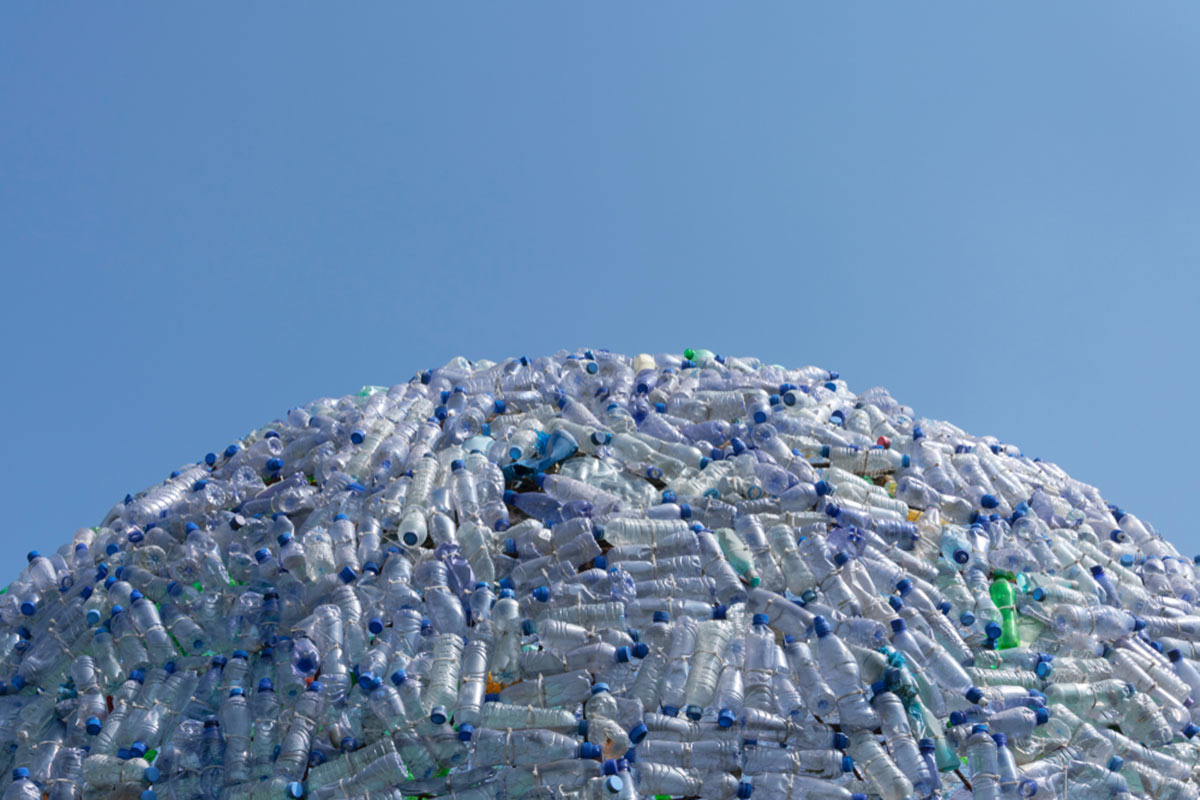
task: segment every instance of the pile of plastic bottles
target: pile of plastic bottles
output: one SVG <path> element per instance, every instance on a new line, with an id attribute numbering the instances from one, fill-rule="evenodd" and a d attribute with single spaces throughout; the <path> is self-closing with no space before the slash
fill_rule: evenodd
<path id="1" fill-rule="evenodd" d="M 2 799 L 106 797 L 251 800 L 274 798 L 818 798 L 1196 798 L 1200 749 L 1194 699 L 1200 699 L 1200 623 L 1196 569 L 1146 523 L 1104 501 L 1098 491 L 1008 444 L 916 416 L 879 387 L 857 394 L 823 368 L 786 369 L 700 350 L 634 357 L 588 350 L 542 358 L 450 363 L 390 388 L 378 387 L 301 407 L 115 506 L 100 523 L 51 554 L 37 554 L 0 596 L 0 763 L 13 774 Z"/>

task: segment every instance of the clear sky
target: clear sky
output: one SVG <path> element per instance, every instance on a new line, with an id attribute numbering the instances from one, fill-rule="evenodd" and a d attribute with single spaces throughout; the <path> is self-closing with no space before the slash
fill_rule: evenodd
<path id="1" fill-rule="evenodd" d="M 1200 234 L 1200 6 L 1190 2 L 1089 3 L 476 3 L 6 4 L 0 11 L 0 262 L 4 289 L 0 559 L 7 580 L 32 546 L 52 549 L 122 499 L 304 401 L 406 379 L 457 354 L 491 359 L 587 346 L 630 352 L 700 348 L 838 370 L 857 391 L 882 384 L 919 412 L 1013 442 L 1101 488 L 1107 498 L 1147 519 L 1188 553 L 1200 551 L 1194 515 Z"/>

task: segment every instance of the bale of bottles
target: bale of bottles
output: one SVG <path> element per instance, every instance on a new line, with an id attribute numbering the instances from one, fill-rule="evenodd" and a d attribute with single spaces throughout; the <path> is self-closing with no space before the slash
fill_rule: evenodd
<path id="1" fill-rule="evenodd" d="M 491 362 L 458 358 L 397 385 L 315 400 L 123 500 L 57 550 L 36 552 L 0 599 L 0 768 L 13 771 L 2 800 L 128 797 L 153 800 L 614 798 L 799 799 L 1199 797 L 1200 631 L 1196 567 L 1143 520 L 1106 501 L 1097 490 L 1011 444 L 918 416 L 879 387 L 855 394 L 837 374 L 815 367 L 792 369 L 700 350 L 630 357 L 597 349 Z"/>

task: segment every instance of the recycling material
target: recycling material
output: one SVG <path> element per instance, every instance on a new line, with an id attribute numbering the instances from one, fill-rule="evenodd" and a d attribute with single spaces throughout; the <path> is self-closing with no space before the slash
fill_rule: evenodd
<path id="1" fill-rule="evenodd" d="M 0 596 L 0 766 L 7 777 L 0 800 L 131 798 L 151 800 L 638 798 L 901 800 L 908 798 L 1200 798 L 1200 620 L 1196 568 L 1144 520 L 1018 446 L 919 416 L 880 387 L 854 393 L 835 371 L 787 368 L 701 350 L 631 357 L 597 349 L 496 361 L 457 359 L 398 384 L 308 403 L 128 497 L 56 550 L 38 550 Z"/>

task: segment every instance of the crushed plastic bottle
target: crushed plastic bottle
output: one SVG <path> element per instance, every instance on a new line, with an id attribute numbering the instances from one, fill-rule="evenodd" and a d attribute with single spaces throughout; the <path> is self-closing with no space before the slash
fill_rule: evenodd
<path id="1" fill-rule="evenodd" d="M 629 357 L 597 349 L 494 362 L 457 359 L 404 383 L 311 402 L 127 498 L 51 554 L 36 552 L 0 598 L 0 768 L 12 771 L 7 797 L 265 800 L 269 798 L 827 798 L 834 799 L 1200 797 L 1200 585 L 1195 568 L 1150 526 L 1048 462 L 1028 458 L 1015 446 L 918 416 L 879 387 L 854 395 L 838 374 L 814 367 L 791 369 L 699 350 Z"/>

